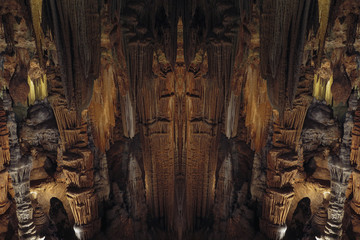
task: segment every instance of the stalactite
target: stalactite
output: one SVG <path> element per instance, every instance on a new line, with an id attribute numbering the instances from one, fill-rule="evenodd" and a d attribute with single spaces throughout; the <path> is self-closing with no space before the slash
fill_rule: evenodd
<path id="1" fill-rule="evenodd" d="M 28 84 L 30 89 L 29 91 L 28 100 L 28 104 L 31 105 L 36 101 L 34 100 L 43 100 L 47 95 L 47 81 L 46 76 L 45 74 L 42 78 L 34 80 L 34 82 L 28 75 Z"/>
<path id="2" fill-rule="evenodd" d="M 14 17 L 11 13 L 7 13 L 7 14 L 1 16 L 1 23 L 3 27 L 4 31 L 5 39 L 6 44 L 7 42 L 7 48 L 8 52 L 12 52 L 15 44 L 14 35 L 14 30 L 13 26 L 14 22 Z"/>
<path id="3" fill-rule="evenodd" d="M 143 87 L 145 82 L 150 79 L 152 75 L 153 47 L 152 41 L 153 41 L 152 33 L 150 31 L 150 24 L 153 24 L 147 21 L 149 12 L 145 12 L 145 8 L 151 7 L 148 3 L 142 1 L 134 3 L 126 3 L 122 10 L 124 12 L 122 16 L 123 24 L 123 40 L 126 44 L 122 46 L 124 48 L 125 56 L 128 68 L 130 83 L 131 98 L 134 100 L 137 86 Z M 130 12 L 134 15 L 129 16 Z"/>
<path id="4" fill-rule="evenodd" d="M 233 58 L 232 54 L 233 50 L 230 42 L 222 41 L 218 42 L 212 40 L 207 52 L 208 52 L 209 72 L 209 78 L 213 83 L 214 85 L 219 87 L 223 86 L 227 91 L 228 88 L 232 70 L 232 58 Z"/>
<path id="5" fill-rule="evenodd" d="M 4 165 L 8 165 L 10 161 L 9 141 L 9 133 L 6 124 L 7 120 L 6 113 L 3 108 L 1 105 L 0 110 L 0 169 L 4 169 Z"/>
<path id="6" fill-rule="evenodd" d="M 124 134 L 126 137 L 133 138 L 135 135 L 135 119 L 135 107 L 133 106 L 133 102 L 131 99 L 130 94 L 128 91 L 125 96 L 122 99 L 124 103 L 122 106 L 122 113 Z"/>
<path id="7" fill-rule="evenodd" d="M 0 215 L 4 214 L 8 209 L 10 206 L 10 202 L 7 195 L 8 193 L 8 183 L 9 175 L 7 170 L 6 169 L 2 169 L 1 171 L 0 169 Z"/>
<path id="8" fill-rule="evenodd" d="M 247 137 L 248 141 L 251 141 L 251 147 L 258 152 L 262 149 L 265 144 L 268 133 L 267 129 L 269 124 L 272 112 L 270 103 L 267 97 L 267 90 L 266 83 L 260 76 L 259 69 L 254 64 L 250 65 L 246 71 L 246 81 L 244 91 L 244 107 L 243 114 L 246 113 L 245 118 L 245 125 L 248 130 L 248 135 Z"/>
<path id="9" fill-rule="evenodd" d="M 238 98 L 240 97 L 236 96 L 232 91 L 231 93 L 229 102 L 228 107 L 226 110 L 227 111 L 225 127 L 226 135 L 228 138 L 233 137 L 236 135 L 237 131 L 237 127 L 239 112 L 239 102 Z"/>
<path id="10" fill-rule="evenodd" d="M 304 123 L 306 113 L 312 99 L 310 91 L 311 87 L 311 81 L 313 74 L 313 69 L 301 72 L 303 75 L 300 79 L 299 84 L 292 107 L 286 107 L 281 117 L 277 111 L 273 112 L 274 121 L 273 125 L 272 148 L 268 151 L 267 162 L 267 187 L 263 202 L 263 210 L 260 222 L 260 229 L 265 235 L 271 239 L 283 239 L 287 228 L 286 224 L 286 220 L 294 195 L 294 191 L 292 187 L 296 175 L 300 166 L 300 162 L 299 155 L 297 151 L 299 147 L 299 141 Z"/>
<path id="11" fill-rule="evenodd" d="M 331 3 L 331 0 L 318 0 L 318 8 L 319 24 L 319 28 L 317 33 L 318 45 L 318 52 L 317 65 L 319 65 L 321 61 L 322 56 L 324 49 L 325 44 L 325 40 L 329 19 L 329 15 Z"/>
<path id="12" fill-rule="evenodd" d="M 214 84 L 205 85 L 203 81 L 205 80 L 202 75 L 198 76 L 190 72 L 189 75 L 185 77 L 187 85 L 186 102 L 185 108 L 188 115 L 186 118 L 186 126 L 187 136 L 184 148 L 186 149 L 185 157 L 186 155 L 185 170 L 186 176 L 185 180 L 186 198 L 185 202 L 186 210 L 185 214 L 187 222 L 185 227 L 188 231 L 192 231 L 206 219 L 206 212 L 211 209 L 214 203 L 215 191 L 215 174 L 217 166 L 217 150 L 219 138 L 217 138 L 219 129 L 218 124 L 220 120 L 224 97 L 222 91 Z M 198 66 L 202 74 L 206 73 L 208 69 L 206 56 L 203 61 Z M 211 80 L 206 79 L 208 83 Z"/>
<path id="13" fill-rule="evenodd" d="M 52 24 L 51 28 L 55 37 L 56 47 L 60 64 L 63 84 L 66 98 L 70 107 L 74 107 L 79 117 L 82 110 L 88 107 L 92 96 L 94 80 L 99 76 L 100 58 L 100 33 L 99 8 L 97 0 L 87 1 L 82 0 L 72 1 L 61 1 L 47 0 L 46 6 L 49 6 L 50 15 Z"/>
<path id="14" fill-rule="evenodd" d="M 323 80 L 317 73 L 314 77 L 313 95 L 316 99 L 321 101 L 324 100 L 325 100 L 327 104 L 332 105 L 332 101 L 333 99 L 331 89 L 331 87 L 333 83 L 333 79 L 332 75 L 331 78 L 327 81 Z"/>
<path id="15" fill-rule="evenodd" d="M 201 1 L 187 0 L 183 0 L 185 1 L 181 1 L 178 7 L 181 12 L 180 16 L 181 16 L 184 27 L 183 35 L 184 41 L 184 48 L 185 66 L 189 67 L 196 54 L 202 47 L 203 41 L 205 40 L 206 34 L 207 24 L 205 11 L 207 10 L 204 5 Z M 184 10 L 188 7 L 188 11 Z"/>
<path id="16" fill-rule="evenodd" d="M 212 18 L 209 22 L 210 34 L 207 36 L 209 43 L 207 47 L 209 68 L 208 69 L 208 74 L 211 81 L 210 85 L 213 84 L 219 87 L 223 87 L 225 92 L 224 96 L 226 100 L 230 94 L 230 84 L 232 73 L 234 66 L 234 61 L 236 49 L 238 30 L 237 19 L 239 19 L 240 9 L 230 2 L 214 1 L 210 14 L 210 18 Z"/>
<path id="17" fill-rule="evenodd" d="M 76 111 L 67 109 L 66 100 L 63 94 L 63 90 L 59 85 L 59 80 L 56 75 L 59 73 L 48 70 L 47 75 L 49 79 L 50 90 L 49 93 L 50 102 L 52 106 L 61 138 L 61 145 L 59 149 L 58 160 L 60 169 L 62 169 L 67 186 L 67 196 L 75 221 L 74 230 L 77 238 L 83 240 L 90 239 L 100 231 L 101 225 L 98 210 L 98 196 L 95 191 L 94 182 L 94 152 L 91 147 L 88 133 L 87 112 L 84 111 L 80 120 Z"/>
<path id="18" fill-rule="evenodd" d="M 115 115 L 118 111 L 116 106 L 117 102 L 117 96 L 118 92 L 115 86 L 114 77 L 114 70 L 111 66 L 107 65 L 101 71 L 101 75 L 99 79 L 95 81 L 93 97 L 89 107 L 89 112 L 90 122 L 92 123 L 94 140 L 96 146 L 102 153 L 109 149 L 110 143 L 113 137 L 112 135 L 115 124 Z"/>
<path id="19" fill-rule="evenodd" d="M 154 24 L 156 41 L 160 44 L 160 48 L 162 49 L 170 63 L 173 68 L 175 65 L 176 52 L 177 34 L 177 21 L 178 17 L 177 12 L 177 6 L 176 2 L 172 0 L 171 2 L 170 0 L 168 5 L 166 1 L 161 4 L 156 2 L 157 9 L 155 15 L 155 22 Z"/>
<path id="20" fill-rule="evenodd" d="M 284 111 L 286 102 L 291 105 L 296 93 L 299 77 L 299 72 L 301 64 L 307 26 L 308 16 L 311 0 L 304 1 L 300 2 L 296 1 L 280 1 L 268 0 L 263 2 L 260 25 L 260 33 L 261 47 L 260 51 L 261 59 L 261 74 L 267 81 L 269 99 L 273 107 L 279 111 L 281 116 Z"/>
<path id="21" fill-rule="evenodd" d="M 294 195 L 293 191 L 285 190 L 275 190 L 267 189 L 264 195 L 264 201 L 262 215 L 267 217 L 260 219 L 260 226 L 263 232 L 271 239 L 282 239 L 285 235 L 286 230 L 287 228 L 285 223 L 286 219 L 291 203 L 293 199 Z"/>
<path id="22" fill-rule="evenodd" d="M 30 3 L 32 19 L 32 21 L 35 37 L 36 46 L 39 58 L 40 64 L 42 66 L 44 66 L 43 54 L 42 50 L 43 40 L 43 33 L 41 28 L 42 14 L 42 1 L 44 0 L 31 0 Z"/>

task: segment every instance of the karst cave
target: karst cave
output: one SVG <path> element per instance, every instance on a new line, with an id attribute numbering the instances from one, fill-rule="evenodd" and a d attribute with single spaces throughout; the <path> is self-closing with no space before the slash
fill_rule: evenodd
<path id="1" fill-rule="evenodd" d="M 0 0 L 0 240 L 302 240 L 360 240 L 360 23 L 360 0 Z"/>

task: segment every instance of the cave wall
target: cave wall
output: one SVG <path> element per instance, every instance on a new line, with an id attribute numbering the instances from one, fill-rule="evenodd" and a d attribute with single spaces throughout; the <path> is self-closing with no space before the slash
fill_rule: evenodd
<path id="1" fill-rule="evenodd" d="M 359 236 L 359 118 L 358 96 L 359 74 L 359 2 L 348 0 L 317 0 L 295 1 L 281 0 L 245 1 L 201 0 L 109 1 L 0 0 L 0 84 L 2 88 L 0 106 L 0 239 L 34 239 L 46 236 L 52 239 L 207 239 L 355 239 Z"/>

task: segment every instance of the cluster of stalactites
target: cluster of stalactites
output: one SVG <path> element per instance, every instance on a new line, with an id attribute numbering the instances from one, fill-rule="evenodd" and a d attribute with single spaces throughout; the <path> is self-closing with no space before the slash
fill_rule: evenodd
<path id="1" fill-rule="evenodd" d="M 52 0 L 48 0 L 44 2 L 44 8 L 47 15 L 42 18 L 49 26 L 55 39 L 58 59 L 60 64 L 62 80 L 68 105 L 76 109 L 79 117 L 81 112 L 88 107 L 92 96 L 94 80 L 98 78 L 100 66 L 100 8 L 97 0 L 56 1 Z"/>
<path id="2" fill-rule="evenodd" d="M 308 24 L 309 13 L 312 9 L 310 8 L 312 0 L 301 1 L 291 0 L 293 1 L 283 0 L 264 0 L 261 7 L 260 34 L 261 47 L 260 45 L 261 73 L 263 78 L 267 80 L 268 94 L 272 106 L 279 111 L 281 115 L 284 111 L 286 103 L 292 104 L 296 91 L 299 78 L 299 72 L 302 59 L 304 45 Z"/>

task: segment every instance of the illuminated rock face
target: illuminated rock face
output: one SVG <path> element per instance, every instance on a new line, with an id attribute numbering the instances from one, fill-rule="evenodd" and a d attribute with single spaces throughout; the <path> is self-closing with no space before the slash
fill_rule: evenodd
<path id="1" fill-rule="evenodd" d="M 1 146 L 0 155 L 0 180 L 0 215 L 4 214 L 8 209 L 10 205 L 7 194 L 8 192 L 8 180 L 9 176 L 8 172 L 6 168 L 6 165 L 8 165 L 10 160 L 9 143 L 8 135 L 9 135 L 7 127 L 7 119 L 5 110 L 1 106 L 0 111 L 0 142 Z"/>
<path id="2" fill-rule="evenodd" d="M 27 1 L 3 0 L 0 6 L 0 86 L 8 89 L 11 99 L 1 95 L 2 102 L 13 103 L 19 139 L 13 139 L 15 128 L 13 114 L 9 114 L 10 140 L 7 125 L 6 110 L 0 109 L 0 239 L 9 237 L 19 230 L 19 235 L 35 236 L 35 228 L 40 237 L 92 239 L 273 239 L 324 237 L 331 239 L 336 235 L 351 239 L 360 236 L 359 145 L 359 111 L 355 111 L 354 126 L 350 142 L 351 124 L 346 119 L 345 134 L 341 134 L 342 125 L 352 89 L 359 86 L 360 38 L 358 31 L 360 2 L 349 0 L 338 1 L 322 0 L 265 0 L 261 1 L 203 0 L 74 1 L 36 0 Z M 16 220 L 13 199 L 18 204 L 19 227 Z M 311 211 L 296 210 L 304 201 Z M 60 218 L 51 208 L 61 204 Z M 322 196 L 331 189 L 330 203 Z M 348 184 L 350 165 L 355 169 Z"/>
<path id="3" fill-rule="evenodd" d="M 269 239 L 283 239 L 287 228 L 286 223 L 287 216 L 294 197 L 294 192 L 292 187 L 296 175 L 302 164 L 301 154 L 298 155 L 300 134 L 303 126 L 307 110 L 310 104 L 311 98 L 306 94 L 309 94 L 310 81 L 304 76 L 299 84 L 302 88 L 305 94 L 296 97 L 293 102 L 293 108 L 286 108 L 282 116 L 276 116 L 273 128 L 272 147 L 267 154 L 267 188 L 263 198 L 262 215 L 260 222 L 260 229 Z"/>
<path id="4" fill-rule="evenodd" d="M 58 158 L 58 165 L 64 175 L 67 188 L 67 198 L 75 221 L 74 230 L 78 239 L 91 239 L 95 234 L 99 232 L 101 226 L 98 211 L 98 197 L 94 188 L 94 152 L 91 148 L 88 133 L 86 115 L 79 117 L 75 110 L 68 110 L 64 97 L 62 88 L 58 91 L 59 82 L 56 73 L 50 72 L 52 75 L 50 79 L 50 100 L 55 116 L 61 140 L 60 150 L 59 148 L 61 159 Z"/>

